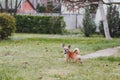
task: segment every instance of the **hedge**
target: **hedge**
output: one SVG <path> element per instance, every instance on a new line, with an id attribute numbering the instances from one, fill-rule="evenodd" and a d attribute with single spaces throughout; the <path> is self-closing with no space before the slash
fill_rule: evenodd
<path id="1" fill-rule="evenodd" d="M 16 32 L 21 33 L 37 33 L 52 34 L 60 34 L 64 33 L 65 29 L 65 23 L 63 19 L 63 17 L 59 16 L 54 17 L 52 16 L 35 16 L 21 15 L 17 15 L 15 16 L 16 20 L 16 24 L 17 28 Z"/>

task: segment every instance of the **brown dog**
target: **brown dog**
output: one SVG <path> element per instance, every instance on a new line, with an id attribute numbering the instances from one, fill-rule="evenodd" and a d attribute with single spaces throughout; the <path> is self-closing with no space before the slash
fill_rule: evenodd
<path id="1" fill-rule="evenodd" d="M 71 46 L 69 45 L 70 46 L 66 46 L 63 44 L 62 46 L 64 50 L 65 58 L 66 56 L 66 60 L 68 63 L 70 59 L 71 59 L 75 60 L 76 63 L 78 63 L 79 59 L 82 64 L 82 60 L 81 57 L 79 53 L 79 49 L 77 48 L 75 48 L 72 52 L 70 49 Z"/>

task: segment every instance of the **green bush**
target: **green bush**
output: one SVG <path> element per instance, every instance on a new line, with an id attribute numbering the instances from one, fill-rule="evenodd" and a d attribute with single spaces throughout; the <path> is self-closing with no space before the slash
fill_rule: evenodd
<path id="1" fill-rule="evenodd" d="M 63 19 L 63 17 L 57 16 L 58 17 L 46 16 L 33 16 L 21 15 L 17 15 L 15 16 L 16 20 L 17 28 L 17 32 L 22 33 L 37 33 L 52 34 L 63 34 L 65 30 L 65 23 Z"/>
<path id="2" fill-rule="evenodd" d="M 44 5 L 40 6 L 40 4 L 37 4 L 36 11 L 40 13 L 45 13 L 46 11 L 46 7 Z"/>
<path id="3" fill-rule="evenodd" d="M 53 2 L 48 2 L 46 6 L 46 12 L 48 13 L 52 13 L 54 9 L 54 7 L 52 3 Z"/>
<path id="4" fill-rule="evenodd" d="M 92 34 L 96 32 L 95 31 L 96 27 L 94 22 L 92 18 L 91 17 L 90 12 L 88 6 L 85 11 L 85 15 L 83 21 L 83 26 L 82 30 L 86 37 L 88 37 Z"/>
<path id="5" fill-rule="evenodd" d="M 107 18 L 109 27 L 109 30 L 111 37 L 120 37 L 120 23 L 119 12 L 115 9 L 117 9 L 116 6 L 114 6 L 110 5 L 108 8 L 107 14 Z M 103 21 L 101 21 L 100 24 L 99 29 L 100 27 L 100 32 L 104 35 L 105 35 L 104 32 L 103 25 Z"/>
<path id="6" fill-rule="evenodd" d="M 117 11 L 117 7 L 116 6 L 112 6 L 112 5 L 108 7 L 107 17 L 108 21 L 109 29 L 110 35 L 113 37 L 120 37 L 120 24 L 119 11 Z"/>
<path id="7" fill-rule="evenodd" d="M 15 24 L 15 18 L 11 16 L 4 13 L 0 14 L 0 39 L 5 39 L 9 37 L 9 35 L 10 37 L 12 33 L 15 32 L 16 29 Z"/>
<path id="8" fill-rule="evenodd" d="M 17 28 L 17 32 L 22 33 L 37 33 L 52 34 L 63 34 L 65 30 L 65 22 L 63 21 L 63 17 L 57 16 L 58 17 L 46 16 L 33 16 L 21 15 L 17 15 L 15 16 L 16 20 Z"/>

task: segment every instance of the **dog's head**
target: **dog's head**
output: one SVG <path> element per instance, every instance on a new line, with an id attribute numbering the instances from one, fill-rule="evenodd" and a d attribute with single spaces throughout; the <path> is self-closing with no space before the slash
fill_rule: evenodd
<path id="1" fill-rule="evenodd" d="M 65 46 L 63 43 L 62 46 L 64 50 L 64 54 L 65 54 L 70 50 L 71 46 L 72 45 Z"/>

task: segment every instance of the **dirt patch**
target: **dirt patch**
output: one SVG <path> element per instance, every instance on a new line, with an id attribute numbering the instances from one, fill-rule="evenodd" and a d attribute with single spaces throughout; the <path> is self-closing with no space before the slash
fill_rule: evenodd
<path id="1" fill-rule="evenodd" d="M 102 57 L 109 56 L 117 54 L 120 49 L 120 45 L 119 47 L 109 48 L 97 51 L 86 55 L 83 55 L 82 58 L 85 59 L 93 58 Z"/>

